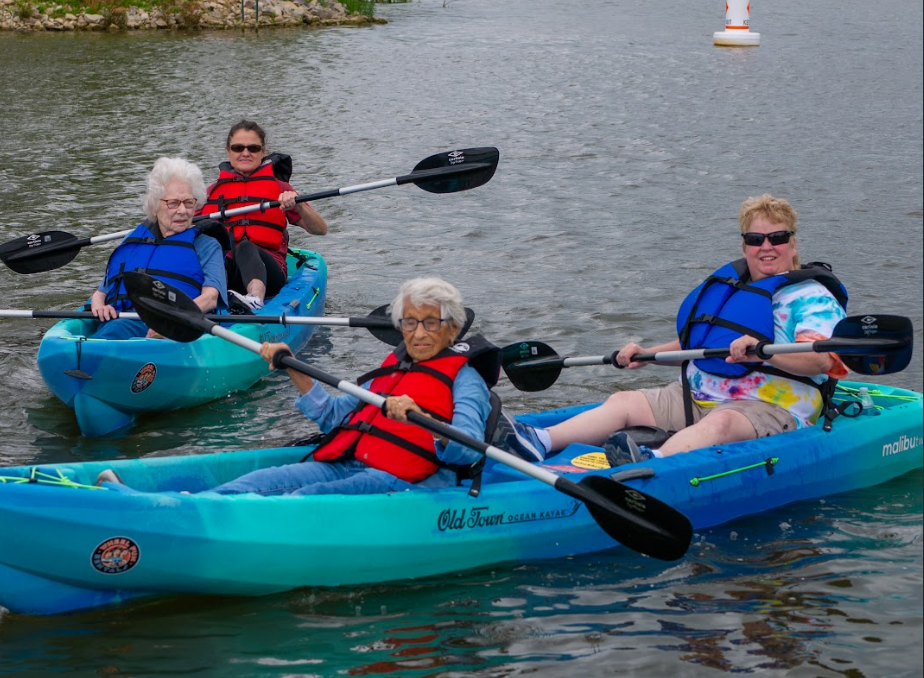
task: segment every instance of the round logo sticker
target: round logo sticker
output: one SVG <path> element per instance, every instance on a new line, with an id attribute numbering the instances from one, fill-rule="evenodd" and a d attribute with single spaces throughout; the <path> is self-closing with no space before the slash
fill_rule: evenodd
<path id="1" fill-rule="evenodd" d="M 153 382 L 156 376 L 156 366 L 152 363 L 148 363 L 141 368 L 132 380 L 131 389 L 132 393 L 140 393 L 147 389 Z"/>
<path id="2" fill-rule="evenodd" d="M 580 455 L 571 460 L 571 464 L 577 467 L 582 468 L 595 470 L 611 468 L 603 453 L 592 452 Z"/>
<path id="3" fill-rule="evenodd" d="M 118 574 L 126 572 L 136 565 L 140 556 L 139 547 L 134 541 L 126 537 L 114 537 L 103 542 L 94 550 L 91 560 L 93 568 L 104 574 Z"/>

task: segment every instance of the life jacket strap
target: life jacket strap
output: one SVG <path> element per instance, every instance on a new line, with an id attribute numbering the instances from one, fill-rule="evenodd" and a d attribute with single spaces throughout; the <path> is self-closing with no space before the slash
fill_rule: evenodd
<path id="1" fill-rule="evenodd" d="M 428 461 L 443 467 L 447 466 L 444 462 L 440 461 L 434 452 L 423 447 L 403 439 L 389 432 L 372 425 L 368 422 L 360 422 L 353 424 L 347 423 L 340 428 L 343 430 L 356 430 L 363 434 L 372 436 L 399 447 Z"/>
<path id="2" fill-rule="evenodd" d="M 450 388 L 453 386 L 453 380 L 443 373 L 426 365 L 418 363 L 414 363 L 408 360 L 402 360 L 390 365 L 377 368 L 359 377 L 356 381 L 357 384 L 361 384 L 371 379 L 392 374 L 399 371 L 425 373 L 437 379 Z"/>
<path id="3" fill-rule="evenodd" d="M 741 334 L 749 334 L 763 342 L 770 342 L 772 338 L 757 332 L 752 328 L 747 327 L 741 324 L 726 320 L 710 314 L 703 314 L 689 321 L 689 325 L 700 323 L 704 323 L 733 330 Z"/>

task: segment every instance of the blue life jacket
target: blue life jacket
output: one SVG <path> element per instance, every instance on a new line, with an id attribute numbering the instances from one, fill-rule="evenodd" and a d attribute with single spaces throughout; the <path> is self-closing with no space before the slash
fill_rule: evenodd
<path id="1" fill-rule="evenodd" d="M 200 295 L 204 281 L 204 273 L 194 246 L 194 240 L 200 232 L 193 228 L 166 238 L 155 236 L 147 222 L 143 222 L 133 230 L 113 252 L 107 265 L 106 278 L 109 285 L 106 301 L 119 311 L 129 310 L 132 305 L 124 287 L 123 276 L 125 272 L 134 271 L 145 273 L 178 289 L 194 299 Z"/>
<path id="2" fill-rule="evenodd" d="M 761 341 L 772 342 L 774 338 L 774 321 L 772 309 L 772 295 L 781 288 L 808 280 L 815 280 L 826 287 L 846 310 L 848 296 L 844 287 L 824 262 L 812 262 L 797 270 L 769 277 L 755 282 L 750 280 L 746 260 L 742 258 L 721 267 L 690 293 L 681 305 L 677 317 L 677 332 L 683 349 L 712 348 L 726 348 L 736 339 L 746 333 Z M 740 377 L 756 370 L 801 379 L 758 363 L 728 363 L 722 358 L 706 358 L 693 361 L 699 369 L 714 375 L 733 377 Z"/>

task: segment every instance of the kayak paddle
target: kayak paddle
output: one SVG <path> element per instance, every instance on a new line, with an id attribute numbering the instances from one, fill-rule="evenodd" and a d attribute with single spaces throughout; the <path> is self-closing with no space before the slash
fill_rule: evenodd
<path id="1" fill-rule="evenodd" d="M 677 560 L 687 552 L 692 536 L 692 524 L 682 513 L 652 496 L 601 475 L 590 475 L 576 483 L 493 446 L 471 437 L 451 426 L 414 412 L 408 412 L 408 420 L 432 433 L 455 441 L 546 484 L 567 495 L 584 503 L 599 526 L 616 541 L 638 552 L 663 560 Z M 144 274 L 129 271 L 124 278 L 127 292 L 143 321 L 158 333 L 177 341 L 190 342 L 205 333 L 215 335 L 255 353 L 260 353 L 261 344 L 227 329 L 207 319 L 189 297 L 169 286 Z M 286 353 L 275 356 L 274 364 L 298 371 L 379 408 L 384 408 L 385 398 L 348 381 L 338 379 Z"/>
<path id="2" fill-rule="evenodd" d="M 488 182 L 493 176 L 499 160 L 499 150 L 493 147 L 482 147 L 450 151 L 433 155 L 420 161 L 409 174 L 380 181 L 327 190 L 297 197 L 296 203 L 312 201 L 391 186 L 411 183 L 428 192 L 439 194 L 459 192 L 478 187 Z M 118 232 L 82 239 L 63 231 L 49 231 L 30 234 L 0 245 L 0 259 L 13 271 L 23 274 L 44 272 L 60 268 L 74 259 L 82 247 L 123 238 L 134 229 L 129 229 Z M 243 207 L 223 210 L 194 218 L 193 223 L 214 219 L 220 219 L 278 207 L 280 201 L 265 201 Z"/>
<path id="3" fill-rule="evenodd" d="M 368 329 L 371 334 L 381 341 L 396 347 L 403 339 L 402 333 L 392 323 L 387 310 L 389 305 L 384 305 L 375 309 L 364 317 L 332 317 L 290 316 L 284 313 L 278 316 L 262 315 L 222 315 L 210 314 L 203 316 L 210 321 L 228 324 L 256 324 L 313 325 L 359 327 Z M 96 319 L 92 312 L 85 311 L 28 310 L 0 309 L 0 318 L 12 318 L 35 319 L 47 318 L 62 319 Z M 465 308 L 467 321 L 460 332 L 459 337 L 463 336 L 470 327 L 475 317 L 473 309 Z M 136 320 L 141 318 L 136 312 L 119 312 L 118 318 Z"/>
<path id="4" fill-rule="evenodd" d="M 837 323 L 830 339 L 788 344 L 767 344 L 751 349 L 748 353 L 764 359 L 777 354 L 816 352 L 835 352 L 850 370 L 861 374 L 880 375 L 901 371 L 910 363 L 913 347 L 913 328 L 910 320 L 902 316 L 869 314 L 862 316 L 850 316 Z M 510 382 L 518 389 L 524 391 L 540 391 L 554 385 L 563 368 L 592 365 L 611 365 L 622 369 L 616 362 L 617 350 L 606 356 L 561 358 L 548 344 L 536 341 L 526 341 L 508 345 L 502 349 L 502 366 Z M 728 348 L 712 348 L 671 351 L 635 355 L 631 360 L 667 363 L 705 358 L 720 358 L 729 356 Z"/>

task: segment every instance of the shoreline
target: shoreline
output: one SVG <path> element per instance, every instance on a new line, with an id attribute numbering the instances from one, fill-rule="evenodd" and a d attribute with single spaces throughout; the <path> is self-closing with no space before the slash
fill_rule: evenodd
<path id="1" fill-rule="evenodd" d="M 155 8 L 104 6 L 94 11 L 87 9 L 77 14 L 62 5 L 42 5 L 30 0 L 0 0 L 0 31 L 38 32 L 169 30 L 187 30 L 191 31 L 248 29 L 307 26 L 311 27 L 386 24 L 386 20 L 361 14 L 349 14 L 345 6 L 335 0 L 160 0 Z"/>

